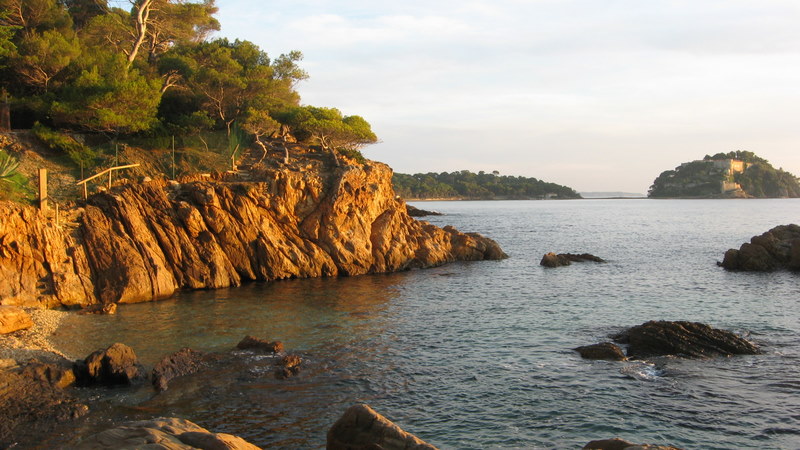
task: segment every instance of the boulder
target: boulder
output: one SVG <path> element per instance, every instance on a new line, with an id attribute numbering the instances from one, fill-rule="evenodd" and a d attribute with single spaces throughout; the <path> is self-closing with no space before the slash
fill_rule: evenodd
<path id="1" fill-rule="evenodd" d="M 608 342 L 576 347 L 574 350 L 578 352 L 582 358 L 587 359 L 599 360 L 622 361 L 627 359 L 622 349 L 618 345 Z"/>
<path id="2" fill-rule="evenodd" d="M 89 355 L 82 361 L 76 362 L 74 369 L 80 385 L 101 384 L 108 385 L 129 384 L 138 377 L 140 373 L 137 362 L 137 358 L 133 350 L 125 344 L 116 343 L 103 350 L 98 350 Z"/>
<path id="3" fill-rule="evenodd" d="M 681 321 L 652 321 L 633 327 L 614 337 L 615 342 L 628 344 L 627 354 L 629 358 L 643 358 L 670 355 L 694 358 L 705 358 L 743 354 L 758 354 L 759 350 L 754 344 L 729 331 L 716 329 L 702 323 Z"/>
<path id="4" fill-rule="evenodd" d="M 194 448 L 212 450 L 256 450 L 260 448 L 239 437 L 223 433 L 214 433 L 187 420 L 176 418 L 156 418 L 151 420 L 130 422 L 122 425 L 93 435 L 81 441 L 76 448 L 83 450 L 94 450 L 105 449 L 114 450 L 152 448 L 171 450 Z"/>
<path id="5" fill-rule="evenodd" d="M 63 389 L 74 385 L 76 381 L 76 377 L 72 367 L 57 364 L 47 363 L 32 362 L 22 367 L 22 375 L 27 378 L 51 385 L 51 386 Z"/>
<path id="6" fill-rule="evenodd" d="M 336 422 L 327 433 L 327 450 L 369 450 L 384 449 L 429 450 L 437 448 L 406 432 L 386 418 L 379 414 L 367 405 L 363 404 L 352 405 Z"/>
<path id="7" fill-rule="evenodd" d="M 579 254 L 570 254 L 572 253 L 556 254 L 551 252 L 544 255 L 539 264 L 546 267 L 558 267 L 571 265 L 572 262 L 584 262 L 588 261 L 602 263 L 606 261 L 601 258 L 587 253 Z"/>
<path id="8" fill-rule="evenodd" d="M 282 342 L 278 341 L 270 341 L 253 337 L 248 335 L 237 344 L 237 349 L 248 350 L 253 350 L 271 353 L 279 353 L 283 351 L 284 347 Z"/>
<path id="9" fill-rule="evenodd" d="M 717 264 L 728 270 L 755 271 L 772 271 L 780 269 L 800 270 L 800 226 L 794 224 L 777 226 L 761 235 L 752 237 L 750 242 L 742 244 L 739 249 L 730 249 L 725 252 L 722 262 Z"/>
<path id="10" fill-rule="evenodd" d="M 189 348 L 183 348 L 177 352 L 163 357 L 154 367 L 152 373 L 152 381 L 155 388 L 159 391 L 165 391 L 168 387 L 169 381 L 177 377 L 186 375 L 198 372 L 203 366 L 204 353 L 195 351 Z"/>
<path id="11" fill-rule="evenodd" d="M 637 444 L 617 438 L 612 439 L 608 439 L 591 441 L 583 447 L 583 450 L 682 450 L 676 447 L 646 444 Z"/>
<path id="12" fill-rule="evenodd" d="M 0 334 L 5 334 L 24 329 L 29 328 L 33 326 L 33 322 L 29 314 L 19 307 L 15 306 L 0 306 Z"/>

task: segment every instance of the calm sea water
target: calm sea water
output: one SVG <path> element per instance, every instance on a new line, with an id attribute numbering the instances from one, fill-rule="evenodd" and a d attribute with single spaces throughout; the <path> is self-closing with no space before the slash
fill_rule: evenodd
<path id="1" fill-rule="evenodd" d="M 243 356 L 243 366 L 173 384 L 169 391 L 154 398 L 149 388 L 113 391 L 97 416 L 138 418 L 166 415 L 184 417 L 213 430 L 240 435 L 258 445 L 282 448 L 313 448 L 323 446 L 327 429 L 351 403 L 365 402 L 407 430 L 442 448 L 579 448 L 592 439 L 619 437 L 636 442 L 668 444 L 693 449 L 767 448 L 800 449 L 800 274 L 729 273 L 715 266 L 726 251 L 779 224 L 800 223 L 800 200 L 580 200 L 576 201 L 443 202 L 420 203 L 415 206 L 447 213 L 428 221 L 495 238 L 511 257 L 505 261 L 458 263 L 428 270 L 353 278 L 297 280 L 249 285 L 237 289 L 184 293 L 171 300 L 121 307 L 117 316 L 71 316 L 58 333 L 65 351 L 76 358 L 117 341 L 131 345 L 145 364 L 152 365 L 161 356 L 186 346 L 199 350 L 229 350 L 246 334 L 284 341 L 287 348 L 304 356 L 305 368 L 299 377 L 283 381 L 273 379 L 268 359 Z M 665 358 L 648 363 L 585 361 L 570 348 L 601 341 L 619 328 L 661 319 L 699 321 L 746 335 L 765 349 L 762 355 L 700 361 Z M 547 270 L 537 263 L 548 252 L 589 252 L 609 260 Z"/>

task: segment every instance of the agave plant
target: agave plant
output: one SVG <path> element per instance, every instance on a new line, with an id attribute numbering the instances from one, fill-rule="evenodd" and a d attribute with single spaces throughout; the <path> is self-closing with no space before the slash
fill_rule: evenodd
<path id="1" fill-rule="evenodd" d="M 12 182 L 12 177 L 17 174 L 17 169 L 19 166 L 19 162 L 12 156 L 0 150 L 0 180 L 7 182 Z"/>

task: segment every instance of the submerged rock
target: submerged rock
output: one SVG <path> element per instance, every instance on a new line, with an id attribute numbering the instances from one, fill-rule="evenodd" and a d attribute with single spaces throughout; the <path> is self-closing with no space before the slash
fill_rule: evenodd
<path id="1" fill-rule="evenodd" d="M 33 326 L 33 322 L 29 314 L 19 307 L 15 306 L 0 306 L 0 334 L 5 334 L 14 332 L 20 330 L 29 328 Z M 11 280 L 5 279 L 3 283 L 9 282 Z"/>
<path id="2" fill-rule="evenodd" d="M 152 382 L 157 391 L 161 392 L 168 388 L 169 381 L 177 377 L 192 374 L 198 372 L 203 366 L 204 353 L 195 351 L 189 348 L 183 348 L 177 352 L 163 357 L 154 367 L 152 373 Z"/>
<path id="3" fill-rule="evenodd" d="M 623 351 L 619 346 L 609 342 L 604 342 L 575 348 L 574 350 L 578 352 L 582 358 L 587 359 L 600 360 L 623 361 L 627 359 Z"/>
<path id="4" fill-rule="evenodd" d="M 729 249 L 724 255 L 724 259 L 719 265 L 728 270 L 755 271 L 771 271 L 779 269 L 786 269 L 795 271 L 800 270 L 800 226 L 793 224 L 776 227 L 759 236 L 754 236 L 749 243 L 745 243 L 738 249 Z"/>
<path id="5" fill-rule="evenodd" d="M 583 447 L 583 450 L 682 450 L 676 447 L 646 444 L 637 444 L 617 438 L 612 439 L 608 439 L 591 441 Z"/>
<path id="6" fill-rule="evenodd" d="M 556 254 L 551 252 L 544 255 L 539 264 L 546 267 L 558 267 L 571 265 L 572 262 L 584 262 L 588 261 L 602 263 L 606 261 L 601 258 L 587 253 L 579 254 L 570 254 L 572 253 Z"/>
<path id="7" fill-rule="evenodd" d="M 140 373 L 135 352 L 128 345 L 116 343 L 103 350 L 98 350 L 89 355 L 82 361 L 76 362 L 74 371 L 80 385 L 102 384 L 106 385 L 131 384 L 133 380 L 139 377 Z"/>
<path id="8" fill-rule="evenodd" d="M 284 347 L 283 343 L 279 341 L 270 341 L 263 339 L 253 337 L 248 335 L 237 344 L 237 349 L 248 350 L 255 350 L 270 353 L 279 353 L 283 351 Z"/>
<path id="9" fill-rule="evenodd" d="M 365 404 L 356 404 L 346 410 L 342 417 L 338 419 L 327 433 L 327 450 L 366 450 L 389 449 L 424 450 L 434 450 L 435 447 L 406 432 Z"/>
<path id="10" fill-rule="evenodd" d="M 211 450 L 235 449 L 242 450 L 256 450 L 261 449 L 239 437 L 223 433 L 214 433 L 188 420 L 177 418 L 157 418 L 150 420 L 130 422 L 117 427 L 93 435 L 81 441 L 76 448 L 83 450 L 97 450 L 101 449 L 116 450 L 130 450 L 146 448 L 171 449 L 186 449 L 193 448 Z"/>
<path id="11" fill-rule="evenodd" d="M 694 358 L 705 358 L 743 354 L 759 354 L 758 348 L 750 342 L 729 331 L 712 328 L 708 325 L 696 322 L 678 321 L 652 321 L 633 327 L 614 337 L 615 342 L 628 344 L 627 354 L 629 358 L 643 358 L 670 355 Z"/>
<path id="12" fill-rule="evenodd" d="M 278 368 L 276 369 L 275 374 L 276 378 L 281 379 L 285 379 L 297 375 L 300 371 L 300 364 L 302 363 L 302 359 L 297 355 L 292 354 L 282 357 L 277 363 Z"/>

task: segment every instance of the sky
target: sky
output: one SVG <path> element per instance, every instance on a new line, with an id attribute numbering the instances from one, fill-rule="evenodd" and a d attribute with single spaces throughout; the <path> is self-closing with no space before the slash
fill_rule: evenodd
<path id="1" fill-rule="evenodd" d="M 800 3 L 796 0 L 400 0 L 295 0 L 284 2 L 249 0 L 217 0 L 222 37 L 251 40 L 273 57 L 298 49 L 305 55 L 301 65 L 311 77 L 297 86 L 303 104 L 339 108 L 344 115 L 360 115 L 369 122 L 381 141 L 362 150 L 366 157 L 387 163 L 397 172 L 408 173 L 472 170 L 531 177 L 566 185 L 580 191 L 619 191 L 644 193 L 661 172 L 712 153 L 749 150 L 796 175 L 800 174 Z"/>

